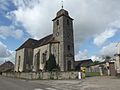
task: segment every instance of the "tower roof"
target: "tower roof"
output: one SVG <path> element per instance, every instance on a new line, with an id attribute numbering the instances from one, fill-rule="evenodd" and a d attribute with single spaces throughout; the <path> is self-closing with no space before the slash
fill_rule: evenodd
<path id="1" fill-rule="evenodd" d="M 69 16 L 69 15 L 68 11 L 67 11 L 63 9 L 62 9 L 58 11 L 56 16 L 58 17 L 59 16 L 65 14 L 63 15 Z"/>
<path id="2" fill-rule="evenodd" d="M 69 15 L 68 11 L 62 8 L 63 9 L 61 9 L 57 12 L 56 17 L 56 18 L 52 20 L 54 21 L 56 19 L 62 16 L 65 16 L 73 20 Z"/>

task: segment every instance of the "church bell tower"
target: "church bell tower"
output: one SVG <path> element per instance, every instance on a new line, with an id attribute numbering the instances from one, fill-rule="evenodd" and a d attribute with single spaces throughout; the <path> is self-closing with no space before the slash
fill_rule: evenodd
<path id="1" fill-rule="evenodd" d="M 63 71 L 69 71 L 74 69 L 74 43 L 73 28 L 73 20 L 69 15 L 68 11 L 67 11 L 62 8 L 62 9 L 57 12 L 56 16 L 53 20 L 53 36 L 55 40 L 59 42 L 59 53 L 58 58 L 59 56 L 59 62 L 60 70 Z"/>

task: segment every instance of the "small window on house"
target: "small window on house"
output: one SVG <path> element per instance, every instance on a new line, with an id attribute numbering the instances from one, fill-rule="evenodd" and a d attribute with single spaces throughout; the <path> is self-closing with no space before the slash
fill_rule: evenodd
<path id="1" fill-rule="evenodd" d="M 20 55 L 19 57 L 19 61 L 21 59 Z"/>
<path id="2" fill-rule="evenodd" d="M 69 25 L 69 20 L 67 18 L 67 25 Z"/>
<path id="3" fill-rule="evenodd" d="M 59 24 L 59 20 L 58 19 L 56 23 L 57 23 L 58 26 Z"/>
<path id="4" fill-rule="evenodd" d="M 21 56 L 19 56 L 18 61 L 18 65 L 20 65 Z"/>
<path id="5" fill-rule="evenodd" d="M 67 49 L 70 50 L 70 45 L 69 46 L 68 44 Z"/>
<path id="6" fill-rule="evenodd" d="M 46 62 L 46 53 L 43 53 L 42 55 L 43 61 L 42 59 L 42 64 Z"/>

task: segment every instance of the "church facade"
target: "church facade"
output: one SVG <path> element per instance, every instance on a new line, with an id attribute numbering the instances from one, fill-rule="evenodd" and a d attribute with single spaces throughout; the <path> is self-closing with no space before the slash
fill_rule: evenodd
<path id="1" fill-rule="evenodd" d="M 55 63 L 58 68 L 59 66 L 59 70 L 62 71 L 66 71 L 73 70 L 74 68 L 74 42 L 73 25 L 73 20 L 69 15 L 68 11 L 62 9 L 58 11 L 55 18 L 51 21 L 53 21 L 53 34 L 47 36 L 39 40 L 29 39 L 22 44 L 16 51 L 15 69 L 16 72 L 36 71 L 47 70 L 48 62 L 50 60 L 54 60 Z M 52 62 L 53 64 L 53 61 Z"/>

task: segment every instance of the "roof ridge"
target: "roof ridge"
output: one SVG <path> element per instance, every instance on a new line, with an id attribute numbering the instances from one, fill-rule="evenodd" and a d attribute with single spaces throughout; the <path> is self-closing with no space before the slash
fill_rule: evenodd
<path id="1" fill-rule="evenodd" d="M 48 35 L 38 40 L 32 39 L 34 38 L 29 38 L 17 49 L 16 50 L 16 51 L 21 49 L 24 48 L 33 48 L 33 49 L 46 44 L 50 43 L 50 40 L 51 42 L 53 38 L 53 34 L 49 34 L 51 35 Z"/>

